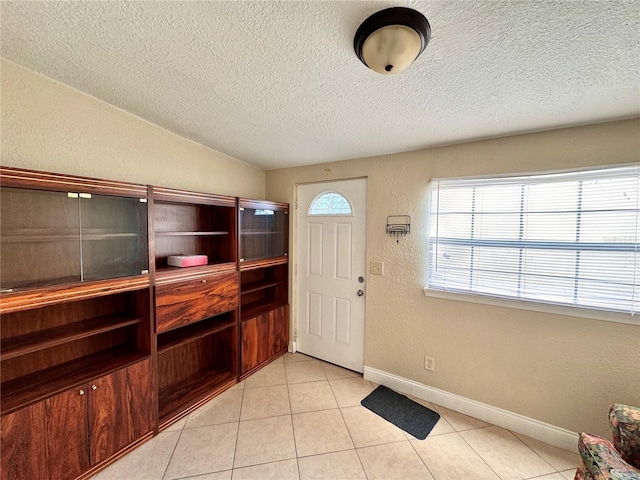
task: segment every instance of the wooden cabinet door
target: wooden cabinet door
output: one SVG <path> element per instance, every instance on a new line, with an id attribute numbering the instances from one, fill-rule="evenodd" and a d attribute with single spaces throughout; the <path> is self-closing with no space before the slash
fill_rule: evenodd
<path id="1" fill-rule="evenodd" d="M 264 362 L 269 358 L 269 350 L 268 346 L 269 342 L 269 321 L 267 315 L 260 315 L 242 322 L 242 353 L 241 351 L 242 375 Z"/>
<path id="2" fill-rule="evenodd" d="M 90 457 L 91 465 L 95 465 L 108 458 L 152 429 L 152 390 L 150 380 L 150 360 L 146 360 L 115 372 L 88 384 L 89 400 L 88 419 L 89 417 Z"/>
<path id="3" fill-rule="evenodd" d="M 51 477 L 47 474 L 46 456 L 45 405 L 42 401 L 5 416 L 1 420 L 1 479 L 6 480 L 43 480 Z"/>
<path id="4" fill-rule="evenodd" d="M 134 442 L 149 432 L 153 429 L 155 416 L 154 414 L 157 410 L 155 399 L 154 391 L 151 379 L 151 360 L 144 360 L 128 367 L 125 371 L 126 377 L 126 393 L 128 400 L 128 407 L 129 443 Z"/>
<path id="5" fill-rule="evenodd" d="M 267 314 L 269 319 L 269 332 L 268 336 L 269 354 L 269 359 L 275 355 L 287 350 L 289 339 L 289 324 L 288 305 L 274 309 Z"/>
<path id="6" fill-rule="evenodd" d="M 87 415 L 87 388 L 81 387 L 64 392 L 44 401 L 46 408 L 46 428 L 47 454 L 49 478 L 63 480 L 74 479 L 89 468 L 89 453 Z"/>

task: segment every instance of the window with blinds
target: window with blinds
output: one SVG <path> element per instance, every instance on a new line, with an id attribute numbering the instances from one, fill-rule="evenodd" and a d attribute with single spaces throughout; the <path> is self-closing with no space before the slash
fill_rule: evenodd
<path id="1" fill-rule="evenodd" d="M 640 165 L 577 172 L 541 174 L 504 178 L 436 179 L 431 182 L 428 276 L 428 289 L 474 294 L 635 314 L 640 309 L 640 250 L 639 245 Z"/>

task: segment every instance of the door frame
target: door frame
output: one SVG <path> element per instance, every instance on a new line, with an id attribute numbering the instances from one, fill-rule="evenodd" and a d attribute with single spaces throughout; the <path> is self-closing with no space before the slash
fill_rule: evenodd
<path id="1" fill-rule="evenodd" d="M 295 213 L 290 220 L 291 227 L 290 244 L 290 261 L 293 260 L 290 269 L 290 277 L 292 280 L 290 283 L 291 292 L 290 311 L 291 329 L 289 350 L 292 354 L 297 352 L 297 336 L 299 320 L 298 309 L 298 267 L 299 253 L 297 248 L 299 231 L 300 226 L 298 220 L 298 191 L 299 187 L 309 185 L 325 183 L 336 183 L 354 180 L 366 180 L 366 200 L 365 202 L 367 214 L 369 209 L 368 202 L 369 197 L 368 192 L 368 176 L 351 177 L 321 180 L 306 182 L 298 182 L 294 184 L 294 190 L 293 195 L 294 203 L 293 210 Z M 364 255 L 365 257 L 365 271 L 366 279 L 368 276 L 367 261 L 368 239 L 368 221 L 365 221 L 364 237 L 365 241 Z M 365 295 L 364 304 L 364 309 L 363 330 L 362 334 L 365 344 L 363 356 L 366 352 L 366 328 L 367 295 Z M 366 280 L 365 285 L 369 282 Z"/>

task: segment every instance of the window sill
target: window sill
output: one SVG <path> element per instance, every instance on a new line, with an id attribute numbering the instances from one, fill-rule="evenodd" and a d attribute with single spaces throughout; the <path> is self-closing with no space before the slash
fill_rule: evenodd
<path id="1" fill-rule="evenodd" d="M 628 324 L 633 325 L 640 325 L 640 315 L 633 316 L 626 314 L 585 308 L 546 304 L 526 301 L 512 300 L 482 295 L 442 291 L 424 287 L 424 296 L 436 298 L 495 306 L 562 315 Z"/>

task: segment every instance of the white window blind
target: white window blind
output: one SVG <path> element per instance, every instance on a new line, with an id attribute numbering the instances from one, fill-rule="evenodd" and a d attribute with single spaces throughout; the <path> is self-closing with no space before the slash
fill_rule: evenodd
<path id="1" fill-rule="evenodd" d="M 504 298 L 582 307 L 635 314 L 640 309 L 640 254 L 639 249 L 640 165 L 579 172 L 544 174 L 505 178 L 463 179 L 438 179 L 431 182 L 428 289 L 487 295 Z"/>

